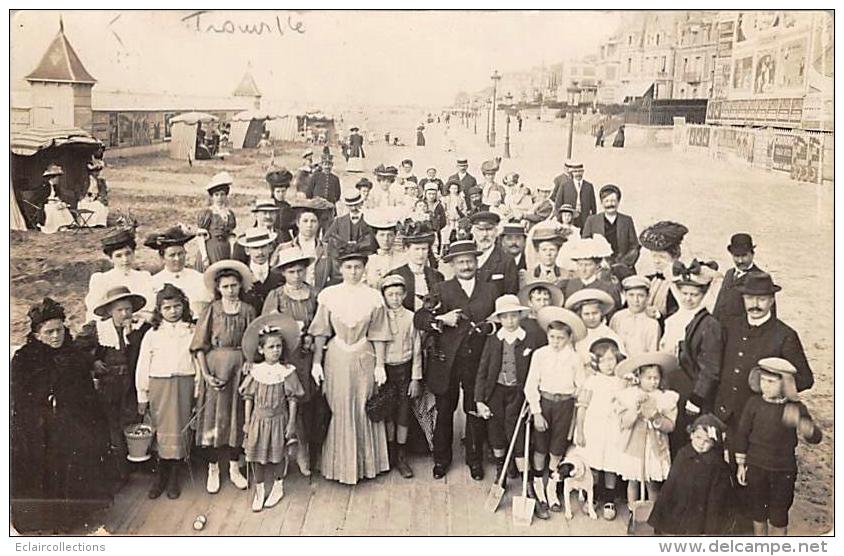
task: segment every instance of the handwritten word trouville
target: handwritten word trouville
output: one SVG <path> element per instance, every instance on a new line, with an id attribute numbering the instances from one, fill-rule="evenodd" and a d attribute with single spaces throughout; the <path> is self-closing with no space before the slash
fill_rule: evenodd
<path id="1" fill-rule="evenodd" d="M 202 17 L 210 13 L 206 10 L 193 12 L 182 18 L 182 22 L 191 27 L 197 32 L 202 33 L 227 34 L 262 35 L 276 35 L 283 36 L 290 32 L 301 34 L 305 33 L 304 23 L 300 20 L 294 20 L 292 15 L 288 15 L 284 24 L 281 16 L 276 15 L 269 19 L 264 19 L 247 23 L 241 23 L 228 19 L 208 23 L 207 19 L 203 21 Z"/>

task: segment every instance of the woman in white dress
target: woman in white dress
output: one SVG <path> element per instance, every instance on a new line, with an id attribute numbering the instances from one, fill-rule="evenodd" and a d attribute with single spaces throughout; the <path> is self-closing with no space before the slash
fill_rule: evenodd
<path id="1" fill-rule="evenodd" d="M 343 283 L 323 289 L 319 295 L 317 313 L 308 330 L 314 336 L 314 352 L 312 375 L 317 384 L 322 384 L 332 416 L 322 450 L 321 471 L 325 478 L 347 484 L 355 484 L 362 478 L 372 478 L 389 469 L 387 438 L 384 422 L 371 422 L 365 411 L 365 404 L 375 391 L 376 386 L 386 383 L 385 358 L 385 343 L 391 340 L 383 303 L 378 291 L 363 283 L 367 255 L 353 251 L 341 252 L 338 256 Z"/>

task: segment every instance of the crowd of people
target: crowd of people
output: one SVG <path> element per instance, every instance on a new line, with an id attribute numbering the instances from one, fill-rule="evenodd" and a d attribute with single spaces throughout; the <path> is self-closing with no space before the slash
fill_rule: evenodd
<path id="1" fill-rule="evenodd" d="M 623 190 L 613 183 L 595 190 L 578 161 L 567 160 L 564 173 L 531 191 L 514 172 L 498 182 L 499 160 L 482 162 L 480 183 L 469 171 L 469 160 L 457 159 L 455 173 L 443 181 L 433 167 L 417 180 L 412 159 L 379 167 L 343 191 L 329 154 L 316 165 L 309 150 L 296 174 L 274 165 L 267 172 L 268 195 L 253 202 L 254 224 L 241 234 L 227 200 L 236 179 L 223 171 L 207 183 L 208 207 L 198 213 L 195 228 L 177 226 L 148 235 L 142 245 L 157 252 L 164 268 L 155 274 L 135 268 L 136 230 L 120 229 L 103 239 L 102 249 L 114 268 L 91 276 L 86 301 L 88 325 L 73 339 L 65 326 L 65 309 L 48 297 L 30 309 L 31 334 L 12 359 L 12 514 L 18 522 L 38 522 L 51 512 L 80 515 L 79 507 L 103 503 L 129 472 L 124 427 L 144 421 L 155 429 L 155 470 L 148 497 L 180 497 L 184 463 L 196 449 L 207 462 L 206 491 L 219 492 L 224 468 L 236 489 L 252 488 L 251 507 L 256 512 L 278 505 L 293 461 L 301 474 L 351 484 L 394 470 L 408 480 L 416 474 L 410 452 L 430 452 L 435 480 L 453 472 L 454 418 L 459 404 L 465 417 L 463 447 L 470 477 L 485 480 L 484 460 L 493 462 L 496 482 L 525 476 L 538 519 L 569 510 L 565 480 L 591 473 L 594 487 L 582 509 L 586 515 L 615 520 L 617 503 L 652 502 L 650 523 L 658 534 L 785 534 L 796 481 L 798 439 L 817 444 L 822 435 L 800 398 L 814 382 L 798 334 L 777 316 L 775 279 L 754 264 L 755 245 L 749 233 L 737 232 L 726 247 L 735 266 L 722 275 L 713 261 L 683 260 L 681 247 L 688 228 L 671 220 L 652 223 L 638 233 L 633 217 L 619 211 Z M 636 269 L 643 248 L 652 258 L 656 272 L 645 276 Z"/>

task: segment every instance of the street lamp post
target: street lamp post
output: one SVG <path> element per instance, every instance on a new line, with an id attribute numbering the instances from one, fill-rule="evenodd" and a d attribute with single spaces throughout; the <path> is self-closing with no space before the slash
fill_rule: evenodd
<path id="1" fill-rule="evenodd" d="M 477 123 L 478 113 L 477 100 L 473 98 L 472 103 L 472 110 L 474 130 L 474 134 L 477 135 Z"/>
<path id="2" fill-rule="evenodd" d="M 569 104 L 569 118 L 570 116 L 567 150 L 567 159 L 571 159 L 572 155 L 573 132 L 574 124 L 574 111 L 577 106 L 581 90 L 575 82 L 570 86 L 567 89 Z"/>
<path id="3" fill-rule="evenodd" d="M 511 157 L 510 150 L 510 135 L 511 111 L 511 106 L 513 98 L 512 95 L 508 92 L 504 99 L 506 103 L 506 127 L 504 149 L 504 158 L 508 159 Z"/>
<path id="4" fill-rule="evenodd" d="M 494 148 L 496 143 L 496 132 L 495 128 L 496 118 L 496 106 L 497 84 L 501 79 L 501 76 L 496 69 L 491 77 L 493 84 L 493 90 L 491 114 L 491 128 L 489 140 L 489 145 Z"/>
<path id="5" fill-rule="evenodd" d="M 490 141 L 490 136 L 491 114 L 491 108 L 492 102 L 490 98 L 486 98 L 485 102 L 487 118 L 486 125 L 487 123 L 486 130 L 486 141 L 489 145 Z"/>

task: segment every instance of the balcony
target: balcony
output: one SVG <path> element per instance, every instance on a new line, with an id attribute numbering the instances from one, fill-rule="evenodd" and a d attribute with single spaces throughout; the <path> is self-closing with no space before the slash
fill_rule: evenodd
<path id="1" fill-rule="evenodd" d="M 683 72 L 683 80 L 688 83 L 701 83 L 702 79 L 700 72 Z"/>

